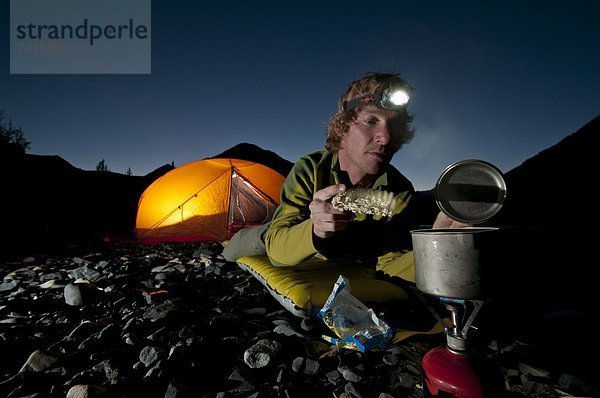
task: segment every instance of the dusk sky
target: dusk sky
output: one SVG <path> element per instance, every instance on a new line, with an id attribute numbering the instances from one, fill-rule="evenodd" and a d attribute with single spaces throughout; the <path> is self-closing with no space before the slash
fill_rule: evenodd
<path id="1" fill-rule="evenodd" d="M 217 154 L 241 142 L 250 142 L 292 161 L 323 146 L 327 121 L 336 110 L 337 100 L 349 82 L 370 71 L 397 72 L 415 88 L 409 105 L 416 129 L 415 139 L 397 153 L 392 163 L 420 189 L 431 189 L 446 166 L 456 161 L 475 158 L 489 161 L 505 172 L 572 133 L 600 114 L 600 0 L 540 1 L 517 0 L 491 1 L 302 1 L 218 2 L 152 1 L 151 74 L 9 74 L 9 0 L 0 0 L 0 110 L 26 133 L 33 154 L 58 155 L 80 169 L 93 170 L 102 158 L 111 171 L 123 173 L 130 167 L 134 175 L 143 175 L 172 160 L 177 166 Z"/>

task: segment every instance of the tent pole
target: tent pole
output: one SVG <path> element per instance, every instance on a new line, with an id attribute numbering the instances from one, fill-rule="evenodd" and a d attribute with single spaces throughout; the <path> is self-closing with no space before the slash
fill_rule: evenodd
<path id="1" fill-rule="evenodd" d="M 229 238 L 229 228 L 232 223 L 232 198 L 234 179 L 235 168 L 232 163 L 230 158 L 229 163 L 230 161 L 230 178 L 229 191 L 227 195 L 229 199 L 228 208 L 228 213 L 227 215 L 225 228 L 226 232 L 226 239 Z"/>

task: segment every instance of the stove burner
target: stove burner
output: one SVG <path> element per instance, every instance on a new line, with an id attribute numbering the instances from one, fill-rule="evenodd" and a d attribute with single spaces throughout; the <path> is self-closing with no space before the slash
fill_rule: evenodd
<path id="1" fill-rule="evenodd" d="M 421 293 L 417 291 L 417 295 L 434 316 L 444 329 L 447 339 L 446 346 L 437 347 L 428 352 L 422 359 L 422 366 L 426 376 L 425 381 L 429 391 L 434 396 L 438 396 L 441 391 L 457 397 L 472 398 L 484 397 L 483 383 L 468 357 L 466 344 L 467 334 L 477 314 L 483 305 L 483 300 L 464 300 L 441 297 L 439 299 L 450 313 L 450 324 L 437 313 Z"/>

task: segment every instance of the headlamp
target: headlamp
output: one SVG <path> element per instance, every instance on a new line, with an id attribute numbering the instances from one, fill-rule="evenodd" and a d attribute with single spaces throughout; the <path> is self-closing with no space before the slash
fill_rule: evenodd
<path id="1" fill-rule="evenodd" d="M 407 104 L 410 98 L 406 89 L 400 88 L 388 88 L 381 92 L 369 94 L 346 101 L 342 105 L 342 110 L 346 112 L 358 108 L 373 105 L 386 109 L 393 110 L 400 110 Z"/>

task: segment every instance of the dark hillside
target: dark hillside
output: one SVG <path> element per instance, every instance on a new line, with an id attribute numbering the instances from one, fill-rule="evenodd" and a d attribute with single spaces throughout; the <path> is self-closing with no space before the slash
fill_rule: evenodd
<path id="1" fill-rule="evenodd" d="M 159 176 L 170 170 L 173 166 L 164 166 L 145 176 L 130 176 L 111 172 L 85 171 L 73 166 L 58 156 L 48 156 L 25 154 L 21 156 L 3 159 L 0 173 L 4 186 L 2 200 L 5 211 L 0 241 L 3 247 L 2 254 L 18 253 L 20 249 L 33 248 L 42 250 L 51 249 L 68 245 L 102 241 L 105 236 L 132 237 L 138 199 L 145 188 Z"/>

